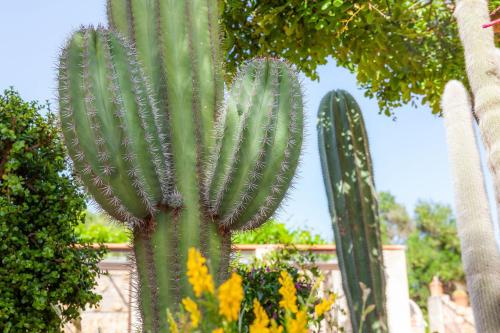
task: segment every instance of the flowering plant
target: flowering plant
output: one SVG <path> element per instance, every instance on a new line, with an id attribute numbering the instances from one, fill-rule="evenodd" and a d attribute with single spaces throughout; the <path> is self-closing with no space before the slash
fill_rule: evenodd
<path id="1" fill-rule="evenodd" d="M 243 277 L 244 298 L 242 302 L 242 332 L 247 333 L 256 316 L 253 311 L 254 305 L 254 299 L 257 299 L 270 317 L 280 324 L 284 324 L 286 312 L 285 309 L 279 306 L 280 300 L 283 298 L 279 292 L 281 285 L 279 281 L 281 272 L 285 271 L 289 274 L 294 282 L 297 298 L 307 300 L 312 291 L 314 283 L 320 276 L 319 270 L 316 267 L 314 260 L 309 254 L 291 250 L 289 248 L 278 249 L 269 253 L 260 259 L 254 259 L 249 265 L 234 261 L 233 270 Z"/>
<path id="2" fill-rule="evenodd" d="M 301 284 L 286 270 L 281 270 L 278 278 L 279 286 L 278 293 L 280 297 L 278 305 L 283 317 L 277 317 L 274 313 L 270 315 L 263 305 L 265 298 L 260 300 L 256 297 L 252 300 L 251 309 L 253 319 L 251 323 L 244 322 L 243 317 L 244 313 L 242 305 L 245 295 L 242 276 L 236 272 L 232 273 L 229 279 L 222 283 L 216 291 L 213 280 L 208 270 L 205 259 L 198 250 L 191 248 L 188 255 L 187 272 L 188 279 L 193 288 L 194 298 L 187 297 L 183 299 L 179 312 L 174 315 L 171 311 L 166 310 L 171 333 L 186 332 L 229 333 L 238 332 L 261 333 L 307 333 L 311 327 L 319 329 L 319 322 L 323 320 L 334 304 L 336 295 L 332 294 L 323 299 L 317 298 L 317 291 L 321 281 L 319 278 L 310 288 L 307 297 L 302 293 L 297 293 L 297 287 Z"/>

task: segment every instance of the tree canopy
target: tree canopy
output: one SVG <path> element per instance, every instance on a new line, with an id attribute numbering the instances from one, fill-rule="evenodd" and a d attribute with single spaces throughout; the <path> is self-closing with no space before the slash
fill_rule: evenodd
<path id="1" fill-rule="evenodd" d="M 405 207 L 396 201 L 395 197 L 389 192 L 380 192 L 378 196 L 380 220 L 381 220 L 381 226 L 382 244 L 404 244 L 406 241 L 409 235 L 414 229 L 414 224 Z"/>
<path id="2" fill-rule="evenodd" d="M 421 307 L 425 308 L 427 304 L 427 299 L 430 295 L 428 285 L 432 280 L 433 276 L 438 276 L 444 285 L 447 292 L 453 291 L 456 287 L 455 283 L 464 284 L 464 274 L 461 259 L 460 243 L 458 238 L 455 219 L 449 206 L 430 202 L 425 202 L 421 201 L 416 205 L 414 213 L 414 219 L 416 228 L 409 236 L 407 242 L 407 253 L 409 268 L 409 277 L 410 295 Z"/>
<path id="3" fill-rule="evenodd" d="M 407 1 L 391 0 L 356 1 L 330 0 L 307 1 L 301 0 L 221 0 L 224 6 L 222 16 L 227 49 L 227 65 L 229 72 L 234 72 L 240 64 L 251 57 L 269 55 L 285 58 L 312 79 L 319 79 L 316 66 L 326 64 L 330 56 L 340 65 L 356 73 L 358 84 L 365 90 L 365 94 L 378 100 L 380 111 L 388 115 L 393 114 L 392 108 L 409 103 L 416 105 L 420 102 L 429 105 L 434 113 L 439 113 L 440 96 L 447 81 L 454 79 L 466 81 L 463 53 L 453 15 L 454 1 L 448 0 Z M 500 6 L 500 0 L 494 0 L 489 2 L 492 9 Z"/>
<path id="4" fill-rule="evenodd" d="M 379 197 L 379 207 L 381 222 L 381 231 L 384 243 L 394 243 L 405 244 L 407 248 L 408 273 L 410 292 L 410 296 L 425 310 L 427 306 L 427 300 L 430 295 L 428 285 L 434 276 L 438 276 L 444 284 L 446 292 L 450 293 L 459 285 L 464 284 L 464 274 L 461 259 L 460 243 L 458 238 L 454 216 L 449 206 L 429 201 L 420 201 L 416 204 L 412 218 L 407 212 L 405 207 L 396 201 L 395 197 L 390 192 L 380 192 Z"/>

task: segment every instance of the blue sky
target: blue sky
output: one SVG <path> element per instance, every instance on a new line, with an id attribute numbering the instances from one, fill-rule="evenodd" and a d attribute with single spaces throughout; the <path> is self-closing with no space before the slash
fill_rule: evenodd
<path id="1" fill-rule="evenodd" d="M 452 205 L 453 195 L 448 163 L 443 123 L 441 119 L 432 115 L 427 107 L 403 107 L 395 110 L 397 120 L 378 114 L 377 102 L 364 97 L 363 91 L 357 88 L 355 77 L 346 70 L 335 66 L 332 60 L 327 65 L 319 67 L 320 82 L 312 82 L 304 77 L 304 86 L 306 99 L 307 137 L 299 176 L 288 200 L 277 216 L 291 227 L 307 227 L 329 239 L 333 237 L 324 193 L 317 149 L 315 123 L 316 111 L 322 96 L 332 89 L 342 88 L 353 94 L 362 108 L 368 130 L 375 171 L 376 189 L 393 192 L 399 202 L 406 205 L 410 212 L 419 199 L 430 200 Z M 26 0 L 4 1 L 0 10 L 0 90 L 13 85 L 25 99 L 44 101 L 48 99 L 56 108 L 55 93 L 56 64 L 59 50 L 70 33 L 81 25 L 105 24 L 105 0 L 54 0 L 48 1 Z"/>

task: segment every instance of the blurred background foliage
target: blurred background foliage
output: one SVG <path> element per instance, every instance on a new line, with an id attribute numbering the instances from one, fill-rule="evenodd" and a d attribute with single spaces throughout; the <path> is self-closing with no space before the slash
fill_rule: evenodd
<path id="1" fill-rule="evenodd" d="M 405 207 L 396 201 L 395 197 L 388 192 L 380 192 L 379 197 L 379 207 L 382 225 L 382 232 L 384 243 L 392 243 L 405 245 L 407 249 L 408 276 L 410 291 L 410 296 L 425 312 L 427 305 L 427 299 L 430 295 L 428 286 L 434 276 L 438 276 L 443 283 L 446 293 L 450 294 L 457 288 L 462 288 L 465 283 L 464 273 L 461 261 L 460 245 L 456 229 L 456 221 L 450 206 L 430 201 L 419 200 L 414 209 L 413 216 L 409 216 Z"/>
<path id="2" fill-rule="evenodd" d="M 324 244 L 328 242 L 319 235 L 315 234 L 305 228 L 290 229 L 284 223 L 272 220 L 257 229 L 247 232 L 243 232 L 235 234 L 233 240 L 237 244 L 307 244 L 311 245 L 316 244 Z M 87 210 L 85 222 L 78 225 L 75 229 L 79 239 L 83 242 L 108 243 L 129 243 L 131 234 L 129 230 L 124 226 L 112 220 L 106 215 Z"/>
<path id="3" fill-rule="evenodd" d="M 130 240 L 130 232 L 128 228 L 114 221 L 105 215 L 87 210 L 84 223 L 77 224 L 75 230 L 81 242 L 106 243 L 128 243 Z"/>

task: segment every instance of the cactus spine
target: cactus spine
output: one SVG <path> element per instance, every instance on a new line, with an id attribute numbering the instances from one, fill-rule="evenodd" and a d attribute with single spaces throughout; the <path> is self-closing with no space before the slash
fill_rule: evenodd
<path id="1" fill-rule="evenodd" d="M 451 81 L 446 85 L 442 98 L 442 108 L 444 116 L 450 160 L 454 182 L 456 213 L 457 211 L 457 228 L 461 243 L 462 256 L 468 289 L 470 293 L 476 328 L 479 333 L 490 333 L 497 332 L 500 327 L 500 255 L 496 246 L 488 200 L 486 193 L 483 173 L 481 167 L 479 153 L 473 127 L 473 119 L 471 105 L 467 91 L 459 81 Z"/>
<path id="2" fill-rule="evenodd" d="M 170 308 L 175 311 L 181 297 L 191 293 L 185 273 L 185 264 L 189 247 L 199 247 L 209 262 L 211 272 L 218 272 L 219 281 L 226 275 L 231 247 L 231 232 L 258 227 L 273 214 L 289 187 L 299 160 L 303 131 L 302 93 L 295 71 L 281 61 L 269 59 L 256 59 L 246 64 L 235 78 L 224 102 L 216 0 L 197 1 L 185 0 L 156 1 L 130 0 L 108 0 L 108 13 L 111 29 L 97 28 L 83 28 L 73 34 L 60 56 L 59 91 L 61 126 L 75 171 L 95 200 L 109 215 L 128 224 L 132 228 L 140 310 L 143 332 L 167 332 L 165 309 Z"/>
<path id="3" fill-rule="evenodd" d="M 318 135 L 319 149 L 324 182 L 334 231 L 338 259 L 341 270 L 344 291 L 349 308 L 353 332 L 359 332 L 362 315 L 363 293 L 360 282 L 371 290 L 367 304 L 375 304 L 375 309 L 367 318 L 363 326 L 363 332 L 374 332 L 373 325 L 379 325 L 381 331 L 385 331 L 387 326 L 385 282 L 377 202 L 373 181 L 372 165 L 368 143 L 368 139 L 362 115 L 358 105 L 350 94 L 342 90 L 328 92 L 321 101 L 318 112 Z"/>

